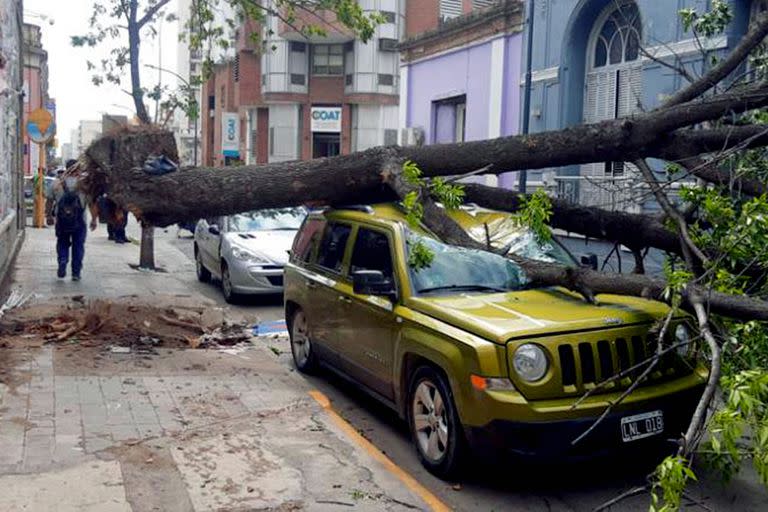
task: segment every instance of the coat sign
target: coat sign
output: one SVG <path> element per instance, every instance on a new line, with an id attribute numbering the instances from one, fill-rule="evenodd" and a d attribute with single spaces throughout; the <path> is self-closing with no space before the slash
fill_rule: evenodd
<path id="1" fill-rule="evenodd" d="M 342 107 L 312 107 L 311 112 L 311 132 L 341 132 Z"/>
<path id="2" fill-rule="evenodd" d="M 225 113 L 222 114 L 222 152 L 223 156 L 235 157 L 239 157 L 239 118 L 237 113 Z"/>

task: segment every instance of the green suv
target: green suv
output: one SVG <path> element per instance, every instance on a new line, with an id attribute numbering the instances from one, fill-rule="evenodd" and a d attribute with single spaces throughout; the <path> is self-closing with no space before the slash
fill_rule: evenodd
<path id="1" fill-rule="evenodd" d="M 581 457 L 612 453 L 621 448 L 646 450 L 680 436 L 702 391 L 707 374 L 705 368 L 694 366 L 686 318 L 676 318 L 669 328 L 668 350 L 652 373 L 590 433 L 574 443 L 644 369 L 635 367 L 656 349 L 658 321 L 669 311 L 664 304 L 632 297 L 601 295 L 597 306 L 562 288 L 528 288 L 523 272 L 514 262 L 497 254 L 445 245 L 424 229 L 411 229 L 398 205 L 386 204 L 311 212 L 299 230 L 285 272 L 285 304 L 294 361 L 299 371 L 310 372 L 321 365 L 360 385 L 407 420 L 419 458 L 427 469 L 441 477 L 454 475 L 469 452 L 505 450 L 517 454 L 550 457 Z M 573 257 L 556 242 L 540 245 L 529 232 L 517 228 L 509 215 L 472 207 L 449 213 L 472 236 L 532 258 L 575 265 Z M 419 241 L 433 256 L 430 265 L 415 268 L 409 264 L 409 251 Z"/>

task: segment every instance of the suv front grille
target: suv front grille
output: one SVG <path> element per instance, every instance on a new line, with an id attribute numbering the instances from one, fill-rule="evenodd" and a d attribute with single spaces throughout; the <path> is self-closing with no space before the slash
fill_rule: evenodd
<path id="1" fill-rule="evenodd" d="M 562 389 L 566 392 L 582 392 L 593 388 L 600 383 L 629 370 L 649 357 L 653 351 L 654 338 L 636 335 L 631 337 L 610 339 L 600 339 L 596 341 L 582 341 L 560 344 L 557 348 Z M 655 369 L 648 377 L 647 381 L 654 381 L 675 374 L 674 356 L 667 354 L 656 365 Z M 619 379 L 603 387 L 606 392 L 629 386 L 634 380 L 640 376 L 646 367 L 642 366 L 627 373 Z"/>
<path id="2" fill-rule="evenodd" d="M 623 372 L 627 373 L 620 378 L 602 386 L 594 393 L 608 393 L 629 387 L 645 370 L 646 365 L 626 372 L 652 355 L 656 346 L 656 336 L 648 333 L 648 326 L 638 326 L 563 335 L 547 338 L 538 343 L 547 349 L 552 360 L 553 372 L 547 381 L 531 384 L 512 378 L 526 397 L 532 399 L 542 399 L 578 395 L 595 388 L 601 383 Z M 664 380 L 679 377 L 690 373 L 692 369 L 673 353 L 666 353 L 640 386 L 647 385 Z M 514 351 L 514 346 L 524 341 L 510 341 L 509 353 L 511 358 Z"/>

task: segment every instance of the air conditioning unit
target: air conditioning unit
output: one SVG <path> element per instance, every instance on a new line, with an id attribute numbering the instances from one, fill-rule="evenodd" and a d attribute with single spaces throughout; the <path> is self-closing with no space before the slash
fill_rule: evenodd
<path id="1" fill-rule="evenodd" d="M 424 143 L 424 130 L 419 127 L 411 127 L 402 129 L 401 133 L 402 137 L 402 146 L 422 146 Z"/>

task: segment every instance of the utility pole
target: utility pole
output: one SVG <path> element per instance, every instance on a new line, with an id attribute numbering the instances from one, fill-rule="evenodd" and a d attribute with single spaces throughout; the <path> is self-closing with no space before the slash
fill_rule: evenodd
<path id="1" fill-rule="evenodd" d="M 527 40 L 526 57 L 526 65 L 523 113 L 523 120 L 521 133 L 526 136 L 529 132 L 531 95 L 532 83 L 532 56 L 533 40 L 534 18 L 534 0 L 528 0 L 526 5 L 527 29 L 528 36 Z M 518 187 L 520 193 L 526 193 L 527 181 L 527 170 L 521 170 L 519 174 L 519 182 Z"/>

